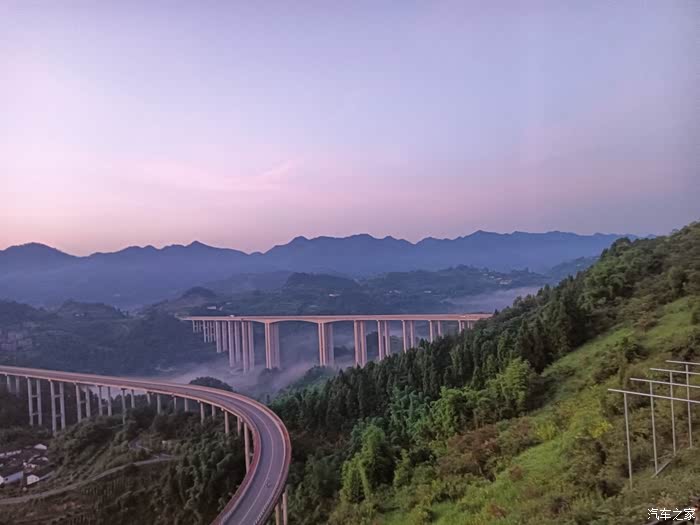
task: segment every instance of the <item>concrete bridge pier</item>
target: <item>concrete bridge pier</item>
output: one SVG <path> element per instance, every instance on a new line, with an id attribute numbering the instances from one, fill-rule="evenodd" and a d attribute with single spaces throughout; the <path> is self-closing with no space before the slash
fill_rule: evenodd
<path id="1" fill-rule="evenodd" d="M 82 398 L 81 389 L 79 384 L 75 383 L 76 404 L 77 414 L 77 422 L 80 423 L 83 418 L 83 403 Z"/>
<path id="2" fill-rule="evenodd" d="M 251 458 L 250 434 L 247 424 L 244 423 L 243 427 L 244 439 L 244 443 L 245 451 L 244 449 L 245 458 L 245 462 L 246 472 L 248 472 L 250 464 Z"/>
<path id="3" fill-rule="evenodd" d="M 204 405 L 200 400 L 199 404 L 200 412 L 200 423 L 203 424 L 204 424 L 205 420 L 205 412 Z"/>
<path id="4" fill-rule="evenodd" d="M 6 375 L 6 386 L 8 393 L 13 393 L 12 383 L 10 375 Z"/>
<path id="5" fill-rule="evenodd" d="M 112 401 L 111 391 L 111 387 L 107 387 L 107 408 L 108 416 L 112 416 L 113 414 Z"/>
<path id="6" fill-rule="evenodd" d="M 270 322 L 264 322 L 265 333 L 266 369 L 281 368 L 280 356 L 279 333 L 279 324 Z"/>
<path id="7" fill-rule="evenodd" d="M 86 385 L 84 385 L 83 388 L 85 396 L 86 418 L 91 418 L 91 393 L 90 388 Z"/>
<path id="8" fill-rule="evenodd" d="M 66 425 L 65 416 L 65 407 L 64 386 L 62 382 L 58 382 L 58 392 L 56 392 L 56 385 L 54 381 L 50 380 L 49 381 L 51 403 L 52 425 L 52 433 L 56 436 L 58 428 L 58 421 L 60 421 L 60 426 L 61 430 L 64 430 Z"/>
<path id="9" fill-rule="evenodd" d="M 162 414 L 162 401 L 161 396 L 160 394 L 156 394 L 156 411 L 158 415 Z"/>
<path id="10" fill-rule="evenodd" d="M 225 411 L 224 412 L 224 431 L 226 435 L 229 435 L 230 431 L 229 418 L 229 413 Z"/>
<path id="11" fill-rule="evenodd" d="M 384 321 L 384 343 L 385 357 L 392 355 L 391 340 L 391 321 L 387 320 L 388 321 Z"/>
<path id="12" fill-rule="evenodd" d="M 228 322 L 226 327 L 227 331 L 228 343 L 228 347 L 229 367 L 234 368 L 236 364 L 237 351 L 238 347 L 238 340 L 235 328 L 237 324 L 236 322 Z"/>
<path id="13" fill-rule="evenodd" d="M 222 350 L 222 341 L 221 326 L 221 322 L 219 321 L 214 321 L 215 329 L 215 337 L 214 335 L 216 346 L 216 352 L 221 354 Z"/>
<path id="14" fill-rule="evenodd" d="M 319 322 L 318 325 L 319 347 L 319 362 L 320 366 L 333 366 L 334 364 L 333 326 L 331 322 Z"/>
<path id="15" fill-rule="evenodd" d="M 103 404 L 104 406 L 103 397 L 102 387 L 101 385 L 97 385 L 98 393 L 97 399 L 98 403 L 98 416 L 103 416 L 104 411 Z"/>
<path id="16" fill-rule="evenodd" d="M 35 388 L 32 387 L 32 379 L 27 376 L 28 404 L 29 422 L 32 427 L 34 424 L 34 416 L 36 415 L 37 425 L 41 426 L 43 422 L 43 416 L 41 396 L 41 383 L 39 379 L 36 379 L 34 384 Z"/>
<path id="17" fill-rule="evenodd" d="M 122 423 L 125 424 L 126 422 L 127 409 L 126 404 L 126 399 L 125 390 L 123 387 L 121 390 L 121 405 Z"/>
<path id="18" fill-rule="evenodd" d="M 379 350 L 378 358 L 380 361 L 391 355 L 391 332 L 390 321 L 386 320 L 377 320 L 378 340 L 378 352 Z"/>
<path id="19" fill-rule="evenodd" d="M 436 329 L 436 325 L 434 321 L 429 321 L 429 327 L 428 325 L 429 331 L 429 342 L 431 342 L 432 343 L 435 339 L 437 330 Z"/>
<path id="20" fill-rule="evenodd" d="M 367 359 L 366 337 L 365 330 L 365 321 L 354 321 L 354 332 L 355 354 L 355 366 L 365 366 Z"/>
<path id="21" fill-rule="evenodd" d="M 243 371 L 247 372 L 253 369 L 255 365 L 254 344 L 254 336 L 253 323 L 250 321 L 243 321 L 241 324 L 242 335 L 241 336 L 242 349 L 243 365 Z"/>

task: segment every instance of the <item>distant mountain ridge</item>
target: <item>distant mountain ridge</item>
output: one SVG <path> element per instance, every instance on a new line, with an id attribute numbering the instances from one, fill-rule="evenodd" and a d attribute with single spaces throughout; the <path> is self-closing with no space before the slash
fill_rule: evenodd
<path id="1" fill-rule="evenodd" d="M 501 271 L 526 268 L 541 272 L 569 260 L 597 255 L 622 235 L 614 234 L 583 235 L 556 231 L 544 233 L 515 232 L 508 234 L 480 231 L 453 239 L 426 238 L 416 243 L 390 237 L 378 238 L 365 234 L 342 237 L 296 238 L 286 244 L 276 246 L 264 253 L 248 253 L 230 248 L 216 248 L 196 241 L 188 245 L 172 245 L 161 248 L 132 246 L 116 252 L 94 254 L 82 257 L 74 256 L 44 245 L 33 243 L 0 250 L 0 297 L 24 301 L 34 304 L 51 305 L 70 299 L 101 302 L 129 308 L 176 296 L 186 289 L 203 283 L 231 278 L 234 274 L 274 272 L 318 272 L 365 276 L 395 271 L 436 270 L 461 265 L 467 265 Z"/>

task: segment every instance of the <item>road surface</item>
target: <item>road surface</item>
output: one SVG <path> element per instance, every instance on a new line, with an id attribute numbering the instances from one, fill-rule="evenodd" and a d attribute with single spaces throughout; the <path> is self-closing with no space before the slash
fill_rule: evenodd
<path id="1" fill-rule="evenodd" d="M 242 395 L 212 388 L 194 385 L 185 385 L 163 381 L 144 380 L 116 377 L 4 366 L 0 366 L 0 376 L 5 374 L 86 385 L 98 385 L 145 391 L 172 396 L 185 397 L 211 405 L 240 417 L 252 432 L 254 453 L 248 472 L 235 494 L 214 521 L 214 525 L 262 525 L 273 512 L 284 491 L 291 458 L 291 445 L 289 435 L 281 420 L 267 407 Z"/>

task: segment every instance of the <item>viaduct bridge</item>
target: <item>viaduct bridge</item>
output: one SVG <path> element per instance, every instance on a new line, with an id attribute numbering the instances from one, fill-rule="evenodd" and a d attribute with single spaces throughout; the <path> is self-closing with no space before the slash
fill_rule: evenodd
<path id="1" fill-rule="evenodd" d="M 372 325 L 376 324 L 379 354 L 378 359 L 381 360 L 391 354 L 391 335 L 392 323 L 401 323 L 403 350 L 417 346 L 416 323 L 422 322 L 428 325 L 428 339 L 432 342 L 435 337 L 442 336 L 449 323 L 459 331 L 472 328 L 477 321 L 490 317 L 493 314 L 475 313 L 471 314 L 418 314 L 372 315 L 284 316 L 195 316 L 183 317 L 182 320 L 192 322 L 194 332 L 202 333 L 205 342 L 216 342 L 217 353 L 229 353 L 229 365 L 233 368 L 241 368 L 246 373 L 255 367 L 253 323 L 264 324 L 265 350 L 265 368 L 281 368 L 279 333 L 279 325 L 284 322 L 303 322 L 317 324 L 318 330 L 319 365 L 324 366 L 334 366 L 333 325 L 339 322 L 353 322 L 354 328 L 355 366 L 364 366 L 367 362 L 366 328 L 368 322 Z"/>
<path id="2" fill-rule="evenodd" d="M 283 423 L 269 408 L 245 396 L 217 389 L 193 385 L 185 385 L 161 381 L 145 380 L 4 366 L 0 366 L 0 376 L 5 375 L 7 389 L 18 396 L 23 394 L 22 383 L 26 381 L 27 402 L 30 425 L 43 425 L 45 413 L 42 406 L 42 389 L 48 382 L 50 405 L 50 425 L 54 433 L 66 428 L 65 386 L 74 387 L 76 396 L 77 422 L 94 414 L 92 392 L 97 391 L 97 415 L 113 415 L 112 391 L 120 394 L 122 421 L 126 421 L 128 396 L 131 409 L 135 407 L 135 391 L 145 392 L 149 405 L 154 397 L 158 413 L 162 412 L 162 396 L 172 400 L 177 410 L 177 400 L 182 399 L 185 412 L 198 405 L 202 423 L 208 415 L 212 418 L 223 417 L 224 432 L 229 434 L 235 417 L 235 431 L 244 436 L 246 475 L 232 498 L 214 521 L 214 525 L 263 525 L 274 513 L 276 525 L 287 525 L 287 498 L 285 486 L 291 459 L 291 444 L 289 435 Z"/>

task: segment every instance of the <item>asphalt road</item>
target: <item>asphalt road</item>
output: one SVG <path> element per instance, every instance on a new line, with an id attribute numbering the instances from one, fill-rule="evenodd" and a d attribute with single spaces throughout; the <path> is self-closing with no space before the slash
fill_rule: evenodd
<path id="1" fill-rule="evenodd" d="M 242 418 L 252 432 L 254 455 L 247 474 L 235 494 L 212 524 L 241 525 L 262 525 L 273 512 L 284 491 L 291 458 L 291 445 L 289 435 L 281 420 L 267 407 L 245 396 L 207 387 L 149 380 L 145 380 L 14 367 L 0 366 L 0 376 L 5 374 L 88 385 L 98 385 L 137 390 L 189 398 L 212 405 Z M 235 420 L 230 426 L 235 433 Z"/>

